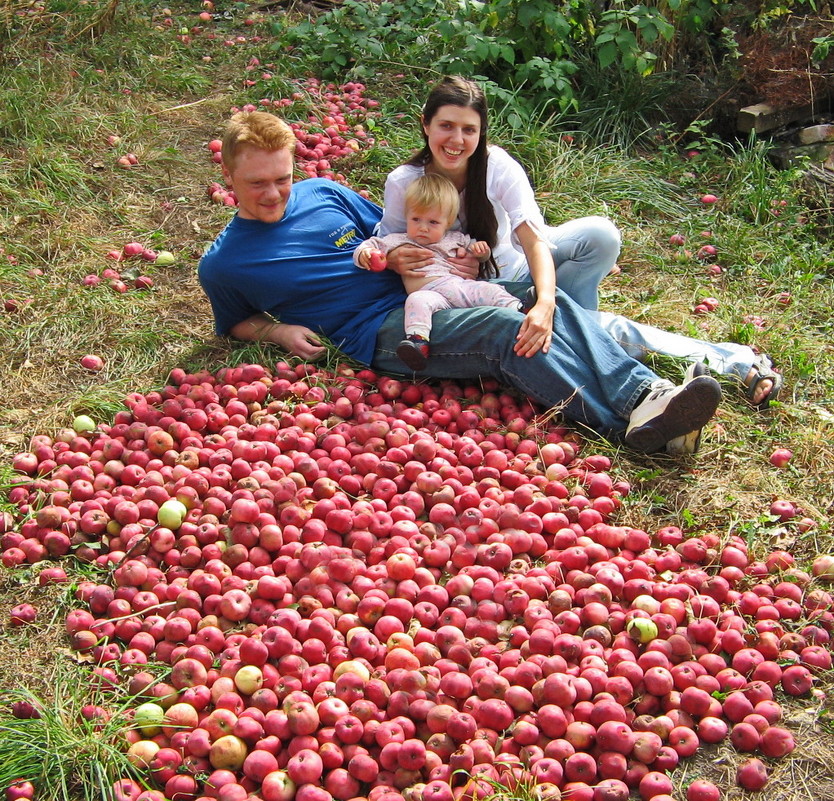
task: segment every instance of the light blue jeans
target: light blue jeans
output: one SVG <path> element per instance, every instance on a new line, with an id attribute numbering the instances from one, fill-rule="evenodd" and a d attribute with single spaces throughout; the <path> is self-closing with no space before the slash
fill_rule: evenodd
<path id="1" fill-rule="evenodd" d="M 546 232 L 557 273 L 557 285 L 582 307 L 592 312 L 597 312 L 599 303 L 598 291 L 600 283 L 608 274 L 618 258 L 621 244 L 620 232 L 610 220 L 601 216 L 590 216 L 572 220 L 555 227 L 548 227 Z M 609 312 L 599 312 L 595 315 L 598 323 L 634 358 L 643 361 L 649 353 L 654 353 L 694 361 L 702 361 L 717 373 L 735 376 L 744 382 L 757 357 L 752 348 L 732 342 L 712 343 L 688 337 L 643 324 Z"/>
<path id="2" fill-rule="evenodd" d="M 584 425 L 607 437 L 616 437 L 624 432 L 630 414 L 639 398 L 659 377 L 648 368 L 632 358 L 577 304 L 559 290 L 551 347 L 547 354 L 540 352 L 529 358 L 516 355 L 512 349 L 523 317 L 520 311 L 504 308 L 487 307 L 441 310 L 434 315 L 428 367 L 416 377 L 436 377 L 458 379 L 491 376 L 527 395 L 546 408 L 559 408 L 566 418 Z M 394 352 L 404 335 L 403 311 L 399 309 L 389 313 L 378 333 L 372 367 L 386 373 L 403 373 L 402 363 Z M 514 295 L 521 297 L 530 283 L 505 284 Z"/>

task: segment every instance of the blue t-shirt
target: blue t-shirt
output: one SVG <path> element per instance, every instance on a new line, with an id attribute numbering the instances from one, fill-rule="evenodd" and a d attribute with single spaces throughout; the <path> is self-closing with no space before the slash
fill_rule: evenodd
<path id="1" fill-rule="evenodd" d="M 283 218 L 274 224 L 234 216 L 200 260 L 198 278 L 212 305 L 217 335 L 225 335 L 236 324 L 256 314 L 265 312 L 283 323 L 305 326 L 323 335 L 350 357 L 368 365 L 372 360 L 378 329 L 390 311 L 404 304 L 405 294 L 400 277 L 392 271 L 372 272 L 356 268 L 351 257 L 356 246 L 371 236 L 381 217 L 381 209 L 352 190 L 326 179 L 304 179 L 293 186 Z"/>

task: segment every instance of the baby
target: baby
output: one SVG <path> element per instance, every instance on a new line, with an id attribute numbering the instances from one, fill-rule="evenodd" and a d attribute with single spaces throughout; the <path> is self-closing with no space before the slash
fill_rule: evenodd
<path id="1" fill-rule="evenodd" d="M 403 283 L 408 296 L 405 305 L 405 337 L 397 348 L 397 356 L 413 371 L 424 370 L 428 358 L 433 312 L 443 309 L 483 306 L 509 307 L 524 312 L 532 305 L 529 300 L 522 302 L 498 284 L 461 278 L 450 273 L 454 266 L 446 258 L 456 256 L 460 247 L 471 253 L 482 263 L 482 274 L 492 254 L 487 242 L 473 240 L 462 232 L 449 230 L 458 215 L 460 200 L 457 190 L 448 178 L 428 173 L 411 183 L 405 193 L 406 233 L 391 233 L 384 237 L 372 237 L 359 244 L 354 253 L 354 263 L 363 269 L 382 270 L 386 265 L 386 254 L 405 244 L 411 244 L 432 250 L 436 255 L 433 263 L 417 270 L 419 277 L 403 276 Z"/>

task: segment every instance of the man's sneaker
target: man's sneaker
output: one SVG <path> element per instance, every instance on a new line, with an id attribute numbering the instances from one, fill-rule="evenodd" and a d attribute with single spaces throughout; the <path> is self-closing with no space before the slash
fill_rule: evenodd
<path id="1" fill-rule="evenodd" d="M 695 378 L 710 374 L 707 365 L 700 361 L 696 361 L 690 363 L 685 372 L 683 383 L 687 383 Z"/>
<path id="2" fill-rule="evenodd" d="M 721 389 L 717 381 L 709 376 L 699 376 L 677 387 L 664 383 L 651 391 L 631 413 L 625 437 L 626 444 L 642 452 L 651 453 L 662 449 L 671 441 L 701 429 L 713 417 L 721 398 Z"/>
<path id="3" fill-rule="evenodd" d="M 397 356 L 413 371 L 421 371 L 426 367 L 429 354 L 429 341 L 423 337 L 415 335 L 410 335 L 401 341 L 396 350 Z"/>
<path id="4" fill-rule="evenodd" d="M 700 449 L 702 429 L 697 429 L 685 435 L 675 438 L 667 443 L 665 449 L 667 454 L 673 456 L 681 456 L 694 455 Z"/>
<path id="5" fill-rule="evenodd" d="M 687 434 L 669 441 L 666 445 L 666 450 L 667 454 L 674 456 L 694 455 L 700 449 L 702 429 L 696 429 Z M 684 384 L 700 376 L 708 375 L 708 368 L 703 362 L 692 362 L 686 370 L 684 378 Z"/>

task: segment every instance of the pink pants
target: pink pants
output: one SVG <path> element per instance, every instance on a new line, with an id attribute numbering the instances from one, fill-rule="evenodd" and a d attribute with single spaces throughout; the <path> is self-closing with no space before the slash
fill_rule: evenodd
<path id="1" fill-rule="evenodd" d="M 482 281 L 461 278 L 449 275 L 440 277 L 407 297 L 404 308 L 405 312 L 405 335 L 418 335 L 429 339 L 432 325 L 431 319 L 434 312 L 445 309 L 484 306 L 519 308 L 522 302 L 498 284 Z"/>

